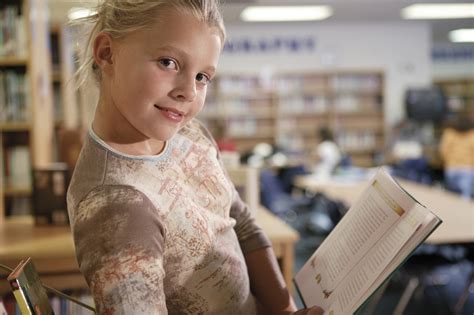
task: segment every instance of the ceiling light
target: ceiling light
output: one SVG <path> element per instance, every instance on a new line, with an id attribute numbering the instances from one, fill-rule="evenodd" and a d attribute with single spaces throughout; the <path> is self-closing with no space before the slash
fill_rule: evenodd
<path id="1" fill-rule="evenodd" d="M 79 7 L 72 7 L 68 12 L 68 19 L 71 21 L 78 19 L 85 18 L 90 16 L 96 13 L 96 11 L 87 8 Z"/>
<path id="2" fill-rule="evenodd" d="M 333 12 L 331 7 L 327 6 L 249 6 L 243 10 L 240 16 L 243 21 L 252 22 L 274 22 L 297 21 L 322 20 L 327 18 L 332 15 Z"/>
<path id="3" fill-rule="evenodd" d="M 474 42 L 474 29 L 459 29 L 449 32 L 449 38 L 451 42 Z"/>
<path id="4" fill-rule="evenodd" d="M 474 3 L 456 3 L 448 4 L 438 3 L 436 4 L 414 4 L 407 7 L 403 8 L 401 12 L 401 16 L 405 19 L 446 19 L 469 18 L 474 17 Z"/>

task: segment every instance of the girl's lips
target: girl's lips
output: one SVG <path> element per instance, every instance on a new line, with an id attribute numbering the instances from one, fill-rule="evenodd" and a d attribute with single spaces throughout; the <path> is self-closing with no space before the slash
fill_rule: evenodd
<path id="1" fill-rule="evenodd" d="M 164 117 L 174 122 L 181 122 L 184 118 L 184 113 L 178 110 L 172 108 L 162 107 L 158 105 L 155 104 L 154 107 L 158 109 L 162 114 Z"/>

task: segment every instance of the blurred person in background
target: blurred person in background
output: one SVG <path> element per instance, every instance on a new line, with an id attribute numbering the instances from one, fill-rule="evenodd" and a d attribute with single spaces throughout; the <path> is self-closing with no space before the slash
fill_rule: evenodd
<path id="1" fill-rule="evenodd" d="M 459 114 L 457 119 L 449 124 L 444 130 L 441 137 L 440 148 L 440 152 L 444 167 L 445 184 L 447 189 L 461 194 L 463 198 L 470 199 L 474 198 L 474 110 L 467 113 Z"/>
<path id="2" fill-rule="evenodd" d="M 316 166 L 315 164 L 314 173 L 315 175 L 322 178 L 328 178 L 332 175 L 334 171 L 341 161 L 342 157 L 341 151 L 335 141 L 332 133 L 330 129 L 326 127 L 323 127 L 318 130 L 319 143 L 315 149 L 314 153 L 318 160 Z"/>

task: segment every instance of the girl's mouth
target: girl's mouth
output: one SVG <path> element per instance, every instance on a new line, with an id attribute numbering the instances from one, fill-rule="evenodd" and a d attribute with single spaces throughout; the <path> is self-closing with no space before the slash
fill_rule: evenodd
<path id="1" fill-rule="evenodd" d="M 158 109 L 162 114 L 164 117 L 174 122 L 181 122 L 184 118 L 184 113 L 175 109 L 171 108 L 162 107 L 158 105 L 154 104 L 154 107 Z"/>

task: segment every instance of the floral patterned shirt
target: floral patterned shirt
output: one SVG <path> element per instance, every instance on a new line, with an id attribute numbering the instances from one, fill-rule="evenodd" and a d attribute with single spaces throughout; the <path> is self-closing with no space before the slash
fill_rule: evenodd
<path id="1" fill-rule="evenodd" d="M 79 266 L 92 292 L 98 313 L 103 314 L 256 314 L 256 301 L 250 290 L 249 280 L 244 254 L 271 245 L 255 222 L 248 207 L 242 202 L 226 173 L 219 158 L 215 143 L 205 128 L 195 120 L 189 123 L 167 143 L 163 152 L 155 156 L 130 156 L 116 151 L 101 140 L 90 130 L 75 169 L 68 193 L 68 208 Z"/>

